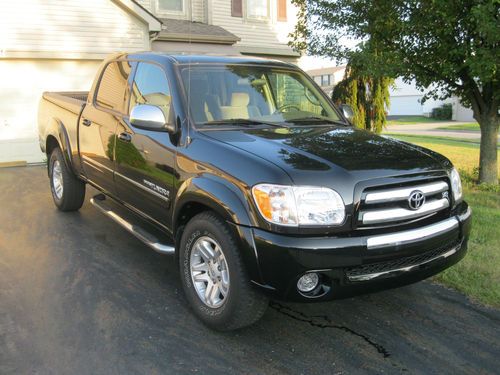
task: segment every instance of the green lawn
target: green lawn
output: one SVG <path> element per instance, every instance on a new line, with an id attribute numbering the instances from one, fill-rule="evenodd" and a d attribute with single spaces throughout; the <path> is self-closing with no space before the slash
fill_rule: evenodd
<path id="1" fill-rule="evenodd" d="M 438 128 L 438 129 L 443 130 L 461 130 L 476 131 L 480 131 L 480 128 L 478 123 L 476 122 L 474 123 L 469 123 L 454 125 L 443 127 Z"/>
<path id="2" fill-rule="evenodd" d="M 387 125 L 411 125 L 421 123 L 431 123 L 442 122 L 442 120 L 439 120 L 422 116 L 401 116 L 395 117 L 397 116 L 393 117 L 389 117 L 387 123 Z"/>
<path id="3" fill-rule="evenodd" d="M 491 186 L 478 188 L 473 182 L 477 169 L 479 154 L 478 145 L 471 142 L 455 141 L 433 137 L 408 136 L 392 135 L 396 138 L 414 143 L 441 153 L 448 157 L 461 172 L 464 185 L 465 199 L 471 207 L 473 212 L 473 224 L 468 253 L 464 259 L 453 267 L 436 276 L 435 280 L 443 284 L 456 289 L 466 294 L 475 300 L 491 306 L 500 307 L 500 188 Z"/>

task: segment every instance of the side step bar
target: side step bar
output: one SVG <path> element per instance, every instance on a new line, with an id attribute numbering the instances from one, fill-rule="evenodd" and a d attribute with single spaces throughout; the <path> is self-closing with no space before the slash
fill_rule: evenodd
<path id="1" fill-rule="evenodd" d="M 157 238 L 148 231 L 120 215 L 107 204 L 105 196 L 101 194 L 99 194 L 90 199 L 91 204 L 97 208 L 100 211 L 112 219 L 132 234 L 151 248 L 156 251 L 163 254 L 175 254 L 175 248 L 173 245 L 161 243 Z"/>

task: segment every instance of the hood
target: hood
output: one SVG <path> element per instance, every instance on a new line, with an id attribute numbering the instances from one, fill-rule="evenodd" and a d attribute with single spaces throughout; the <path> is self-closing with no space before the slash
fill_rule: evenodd
<path id="1" fill-rule="evenodd" d="M 390 138 L 379 136 L 370 132 L 349 127 L 336 126 L 332 127 L 314 127 L 303 126 L 290 128 L 244 129 L 231 130 L 207 131 L 205 135 L 261 157 L 277 165 L 287 172 L 295 184 L 310 184 L 311 177 L 328 175 L 330 182 L 332 175 L 343 178 L 350 178 L 357 181 L 375 178 L 440 170 L 445 168 L 446 159 L 438 154 L 426 149 Z"/>

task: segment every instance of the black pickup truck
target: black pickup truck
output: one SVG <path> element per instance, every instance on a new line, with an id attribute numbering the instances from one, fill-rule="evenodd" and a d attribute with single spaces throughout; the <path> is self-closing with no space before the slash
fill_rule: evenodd
<path id="1" fill-rule="evenodd" d="M 186 297 L 198 317 L 213 329 L 230 330 L 249 325 L 262 316 L 270 298 L 303 302 L 324 301 L 404 285 L 429 277 L 456 263 L 465 255 L 471 223 L 471 210 L 463 200 L 460 178 L 450 161 L 441 155 L 420 147 L 351 127 L 347 107 L 337 108 L 309 77 L 296 67 L 282 62 L 246 57 L 225 57 L 144 53 L 114 55 L 103 63 L 90 92 L 44 93 L 39 108 L 40 147 L 48 156 L 48 173 L 54 202 L 61 211 L 79 210 L 84 201 L 86 183 L 101 191 L 89 202 L 156 251 L 175 256 Z"/>

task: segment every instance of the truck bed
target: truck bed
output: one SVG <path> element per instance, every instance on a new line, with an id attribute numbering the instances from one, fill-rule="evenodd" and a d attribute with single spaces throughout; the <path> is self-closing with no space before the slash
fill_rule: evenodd
<path id="1" fill-rule="evenodd" d="M 79 115 L 83 106 L 86 102 L 88 97 L 89 91 L 69 91 L 65 92 L 44 92 L 42 98 L 54 104 Z"/>
<path id="2" fill-rule="evenodd" d="M 44 92 L 40 101 L 38 113 L 38 118 L 39 136 L 41 149 L 45 152 L 46 146 L 46 141 L 49 134 L 58 132 L 54 127 L 59 127 L 60 123 L 64 128 L 68 138 L 69 147 L 72 153 L 77 153 L 78 149 L 77 141 L 78 123 L 82 111 L 86 104 L 89 93 L 88 91 L 69 91 L 67 92 Z"/>

